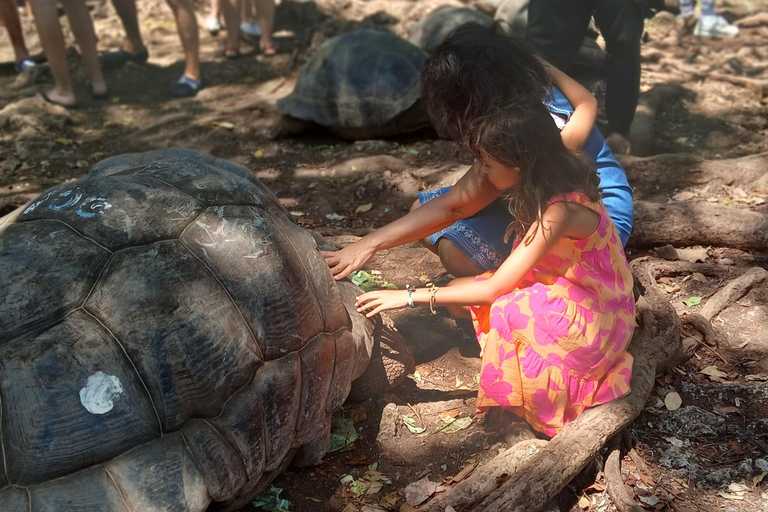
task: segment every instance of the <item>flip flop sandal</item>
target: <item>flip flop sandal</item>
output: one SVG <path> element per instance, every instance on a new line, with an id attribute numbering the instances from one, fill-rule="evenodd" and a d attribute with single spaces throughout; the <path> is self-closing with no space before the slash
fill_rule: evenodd
<path id="1" fill-rule="evenodd" d="M 224 45 L 224 55 L 227 59 L 234 60 L 240 58 L 241 54 L 239 47 L 231 46 L 225 43 Z"/>
<path id="2" fill-rule="evenodd" d="M 14 64 L 14 69 L 16 73 L 21 73 L 26 70 L 34 67 L 37 65 L 35 61 L 28 57 L 22 59 Z"/>
<path id="3" fill-rule="evenodd" d="M 273 44 L 264 45 L 260 43 L 259 45 L 260 49 L 262 55 L 268 57 L 276 55 L 278 51 L 277 45 Z"/>
<path id="4" fill-rule="evenodd" d="M 109 70 L 119 68 L 130 62 L 138 64 L 143 64 L 147 62 L 149 56 L 147 47 L 137 52 L 133 53 L 125 50 L 121 47 L 118 51 L 106 53 L 100 57 L 100 64 L 103 70 Z"/>
<path id="5" fill-rule="evenodd" d="M 102 93 L 96 93 L 93 88 L 93 87 L 89 80 L 87 83 L 88 89 L 92 98 L 96 100 L 104 100 L 109 99 L 110 95 L 109 89 Z"/>
<path id="6" fill-rule="evenodd" d="M 195 80 L 183 75 L 174 85 L 171 91 L 171 94 L 176 97 L 194 97 L 202 87 L 202 79 Z"/>
<path id="7" fill-rule="evenodd" d="M 42 99 L 48 103 L 62 107 L 69 110 L 77 108 L 77 104 L 70 105 L 58 102 L 54 100 L 48 96 L 47 92 L 43 91 L 39 93 Z"/>

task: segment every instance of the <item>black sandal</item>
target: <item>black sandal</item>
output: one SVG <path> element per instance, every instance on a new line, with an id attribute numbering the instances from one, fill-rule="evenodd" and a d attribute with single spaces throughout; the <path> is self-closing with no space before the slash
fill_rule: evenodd
<path id="1" fill-rule="evenodd" d="M 54 100 L 48 96 L 47 92 L 43 91 L 39 93 L 43 100 L 50 104 L 62 107 L 69 110 L 77 108 L 77 103 L 70 105 L 58 102 Z"/>
<path id="2" fill-rule="evenodd" d="M 92 83 L 91 84 L 89 80 L 87 83 L 88 89 L 92 98 L 95 100 L 105 100 L 109 99 L 110 95 L 109 89 L 102 93 L 97 93 L 94 91 Z"/>

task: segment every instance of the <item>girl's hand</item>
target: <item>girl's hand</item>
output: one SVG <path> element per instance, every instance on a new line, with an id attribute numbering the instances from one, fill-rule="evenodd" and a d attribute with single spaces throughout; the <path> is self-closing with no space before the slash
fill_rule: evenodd
<path id="1" fill-rule="evenodd" d="M 320 251 L 329 267 L 335 280 L 342 280 L 352 272 L 361 268 L 374 256 L 376 251 L 362 240 L 349 245 L 338 251 Z"/>
<path id="2" fill-rule="evenodd" d="M 378 290 L 362 294 L 358 297 L 356 302 L 357 310 L 369 318 L 383 311 L 387 310 L 404 308 L 408 305 L 407 298 L 407 290 Z"/>

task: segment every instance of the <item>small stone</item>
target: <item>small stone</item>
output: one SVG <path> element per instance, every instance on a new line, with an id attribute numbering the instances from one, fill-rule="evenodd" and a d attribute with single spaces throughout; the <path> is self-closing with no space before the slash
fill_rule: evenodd
<path id="1" fill-rule="evenodd" d="M 22 164 L 18 159 L 9 158 L 0 162 L 0 167 L 4 171 L 9 173 L 14 171 Z"/>
<path id="2" fill-rule="evenodd" d="M 669 260 L 675 260 L 680 259 L 676 250 L 673 246 L 668 244 L 660 247 L 654 248 L 654 250 L 658 256 L 664 259 Z"/>

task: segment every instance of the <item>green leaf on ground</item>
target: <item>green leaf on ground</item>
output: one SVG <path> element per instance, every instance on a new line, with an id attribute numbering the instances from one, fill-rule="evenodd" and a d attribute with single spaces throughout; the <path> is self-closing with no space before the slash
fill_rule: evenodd
<path id="1" fill-rule="evenodd" d="M 332 422 L 330 443 L 329 452 L 334 452 L 344 449 L 358 439 L 358 434 L 354 426 L 353 420 L 350 418 L 333 417 Z"/>
<path id="2" fill-rule="evenodd" d="M 352 272 L 349 277 L 353 284 L 357 285 L 365 291 L 369 291 L 382 288 L 391 289 L 397 289 L 396 285 L 383 279 L 380 277 L 363 270 L 357 270 L 359 271 Z"/>
<path id="3" fill-rule="evenodd" d="M 683 300 L 683 304 L 684 304 L 689 307 L 692 307 L 700 304 L 702 300 L 702 297 L 698 296 L 692 296 L 687 299 Z"/>
<path id="4" fill-rule="evenodd" d="M 454 433 L 460 430 L 467 428 L 472 422 L 472 417 L 463 417 L 458 419 L 454 418 L 442 418 L 447 423 L 443 426 L 439 427 L 436 431 L 448 434 Z"/>
<path id="5" fill-rule="evenodd" d="M 410 431 L 412 433 L 417 435 L 423 433 L 427 428 L 419 426 L 418 427 L 416 419 L 408 415 L 403 415 L 402 418 L 403 422 L 407 427 Z"/>
<path id="6" fill-rule="evenodd" d="M 268 492 L 265 492 L 257 496 L 252 503 L 253 506 L 262 510 L 270 512 L 289 512 L 290 502 L 287 500 L 280 498 L 280 494 L 283 489 L 272 486 Z"/>

